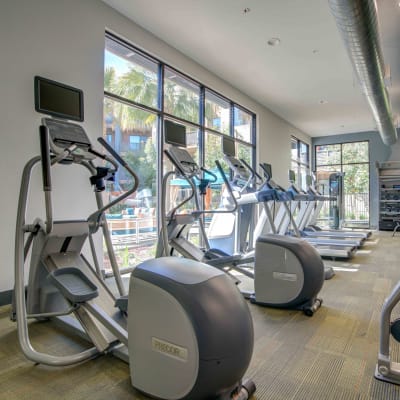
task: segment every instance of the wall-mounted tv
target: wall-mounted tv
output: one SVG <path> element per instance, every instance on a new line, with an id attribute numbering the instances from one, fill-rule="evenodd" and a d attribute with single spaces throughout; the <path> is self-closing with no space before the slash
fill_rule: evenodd
<path id="1" fill-rule="evenodd" d="M 165 120 L 164 123 L 164 128 L 165 142 L 172 145 L 180 147 L 186 147 L 186 127 L 183 125 L 175 123 L 169 120 Z"/>
<path id="2" fill-rule="evenodd" d="M 82 90 L 53 81 L 36 75 L 34 79 L 35 99 L 35 110 L 41 113 L 64 119 L 79 121 L 84 121 L 83 93 Z"/>
<path id="3" fill-rule="evenodd" d="M 265 163 L 260 163 L 260 167 L 261 167 L 264 173 L 265 177 L 266 177 L 270 179 L 272 178 L 272 168 L 271 164 Z"/>
<path id="4" fill-rule="evenodd" d="M 225 137 L 222 138 L 222 150 L 224 154 L 228 156 L 235 157 L 236 153 L 235 146 L 235 142 L 232 138 L 223 136 Z"/>

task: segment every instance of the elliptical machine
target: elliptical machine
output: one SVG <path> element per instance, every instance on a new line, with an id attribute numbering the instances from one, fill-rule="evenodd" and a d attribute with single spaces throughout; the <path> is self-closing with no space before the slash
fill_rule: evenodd
<path id="1" fill-rule="evenodd" d="M 380 329 L 379 346 L 378 359 L 375 371 L 375 378 L 387 382 L 393 383 L 399 385 L 400 383 L 400 363 L 392 361 L 390 351 L 390 336 L 392 335 L 397 342 L 400 342 L 400 317 L 391 322 L 391 314 L 393 310 L 398 304 L 400 301 L 400 282 L 398 282 L 390 294 L 385 300 L 382 308 L 380 320 Z"/>
<path id="2" fill-rule="evenodd" d="M 177 124 L 165 127 L 165 137 L 170 147 L 164 151 L 176 169 L 164 175 L 162 197 L 162 210 L 165 215 L 157 252 L 159 256 L 176 252 L 190 259 L 211 263 L 229 273 L 233 269 L 254 280 L 254 292 L 243 292 L 243 295 L 254 303 L 267 306 L 302 310 L 307 316 L 311 316 L 321 307 L 322 301 L 317 296 L 322 287 L 324 280 L 324 267 L 320 257 L 313 247 L 301 239 L 284 237 L 277 235 L 261 235 L 256 239 L 255 254 L 251 256 L 254 262 L 253 272 L 242 264 L 248 264 L 250 259 L 248 255 L 236 254 L 227 254 L 214 248 L 210 249 L 209 243 L 204 249 L 189 241 L 188 234 L 195 221 L 199 220 L 200 233 L 207 244 L 207 237 L 199 216 L 203 214 L 230 213 L 237 212 L 242 204 L 256 203 L 265 199 L 266 193 L 271 194 L 271 189 L 260 190 L 252 193 L 235 195 L 221 168 L 220 172 L 230 197 L 232 206 L 228 209 L 210 210 L 200 209 L 200 203 L 196 182 L 201 182 L 202 169 L 186 149 L 185 126 Z M 187 182 L 190 188 L 190 194 L 170 211 L 166 213 L 166 192 L 167 180 L 174 174 Z M 193 197 L 196 208 L 188 213 L 179 213 L 179 208 Z M 208 257 L 210 253 L 216 257 Z M 236 165 L 241 161 L 235 160 Z"/>
<path id="3" fill-rule="evenodd" d="M 44 118 L 40 127 L 40 142 L 41 154 L 28 161 L 23 172 L 17 215 L 15 249 L 15 310 L 19 341 L 24 355 L 33 362 L 53 366 L 73 365 L 107 352 L 130 363 L 132 385 L 147 395 L 161 399 L 195 399 L 244 400 L 250 398 L 255 390 L 253 381 L 241 381 L 250 361 L 253 347 L 253 327 L 248 307 L 232 281 L 220 271 L 210 266 L 189 260 L 171 257 L 149 260 L 137 266 L 130 278 L 129 292 L 124 302 L 128 305 L 123 312 L 115 307 L 115 299 L 102 278 L 92 236 L 101 228 L 120 291 L 124 290 L 116 262 L 104 214 L 107 209 L 123 200 L 136 190 L 138 181 L 135 171 L 102 139 L 98 140 L 113 157 L 103 155 L 93 148 L 81 125 L 64 120 Z M 90 182 L 95 188 L 97 208 L 88 218 L 79 220 L 53 221 L 51 170 L 54 165 L 66 166 L 70 164 L 81 166 L 90 173 Z M 56 356 L 35 350 L 30 342 L 28 319 L 52 320 L 86 338 L 94 346 L 79 353 L 65 356 Z M 80 90 L 42 78 L 35 77 L 36 110 L 54 116 L 83 121 L 83 94 Z M 43 187 L 45 198 L 46 220 L 36 219 L 31 223 L 26 223 L 31 172 L 40 161 L 42 165 Z M 104 190 L 104 179 L 112 179 L 120 163 L 132 177 L 135 182 L 130 190 L 105 206 L 100 193 Z M 88 240 L 95 266 L 90 264 L 82 249 Z M 25 300 L 24 272 L 29 255 L 30 260 L 27 293 Z M 75 99 L 74 104 L 62 104 L 61 99 Z M 96 166 L 96 161 L 111 163 L 108 167 Z"/>

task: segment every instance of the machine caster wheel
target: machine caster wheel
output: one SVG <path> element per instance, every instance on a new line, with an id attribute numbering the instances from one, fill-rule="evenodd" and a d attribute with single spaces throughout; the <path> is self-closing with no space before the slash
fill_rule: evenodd
<path id="1" fill-rule="evenodd" d="M 255 383 L 251 380 L 249 379 L 245 379 L 241 384 L 241 389 L 233 395 L 233 398 L 231 394 L 231 399 L 238 400 L 247 400 L 251 398 L 255 392 L 256 391 L 256 387 Z"/>
<path id="2" fill-rule="evenodd" d="M 317 310 L 321 307 L 323 301 L 319 298 L 316 298 L 313 303 L 309 306 L 304 308 L 303 309 L 304 314 L 309 317 L 312 317 Z"/>
<path id="3" fill-rule="evenodd" d="M 309 317 L 312 317 L 314 313 L 313 309 L 309 308 L 304 310 L 304 314 Z"/>

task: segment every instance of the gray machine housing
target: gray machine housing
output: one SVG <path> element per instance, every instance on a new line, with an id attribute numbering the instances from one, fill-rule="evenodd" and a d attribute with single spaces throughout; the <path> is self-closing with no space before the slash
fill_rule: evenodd
<path id="1" fill-rule="evenodd" d="M 261 236 L 256 240 L 255 265 L 254 294 L 251 299 L 254 303 L 276 307 L 301 309 L 307 314 L 312 315 L 315 306 L 320 306 L 322 301 L 316 298 L 323 285 L 325 279 L 323 262 L 315 248 L 302 239 L 291 237 L 270 234 Z"/>
<path id="2" fill-rule="evenodd" d="M 133 386 L 152 397 L 162 397 L 170 399 L 196 399 L 201 400 L 212 398 L 221 388 L 234 390 L 249 365 L 253 347 L 253 327 L 250 313 L 246 303 L 233 282 L 227 275 L 211 266 L 183 258 L 169 257 L 146 261 L 135 268 L 131 276 L 129 306 L 128 335 L 130 354 L 131 378 Z"/>

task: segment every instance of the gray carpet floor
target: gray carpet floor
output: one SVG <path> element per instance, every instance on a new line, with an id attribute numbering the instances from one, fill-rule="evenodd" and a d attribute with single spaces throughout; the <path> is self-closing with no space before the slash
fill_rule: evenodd
<path id="1" fill-rule="evenodd" d="M 326 281 L 320 295 L 323 299 L 323 306 L 312 318 L 308 317 L 299 311 L 271 309 L 250 304 L 255 330 L 255 341 L 253 357 L 247 375 L 254 380 L 257 386 L 257 391 L 253 398 L 257 400 L 367 399 L 400 400 L 400 387 L 373 378 L 377 356 L 380 312 L 384 300 L 400 277 L 400 234 L 392 239 L 390 232 L 378 232 L 351 261 L 327 261 L 336 269 L 336 275 L 331 281 Z M 65 368 L 54 368 L 33 364 L 25 359 L 19 348 L 15 324 L 8 320 L 9 306 L 0 307 L 0 399 L 146 399 L 130 386 L 129 367 L 121 361 L 107 355 L 77 366 Z M 85 343 L 60 331 L 48 323 L 33 323 L 31 327 L 32 341 L 36 347 L 57 354 L 63 354 L 84 347 Z M 392 354 L 395 361 L 400 358 L 398 344 L 392 340 Z M 400 314 L 400 310 L 395 309 L 394 316 Z"/>

